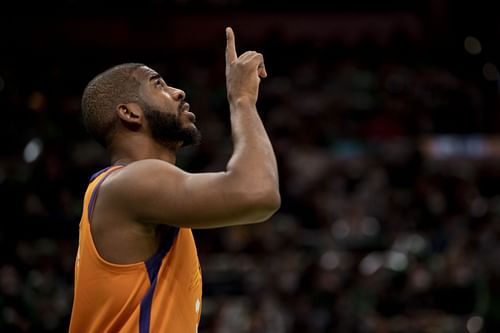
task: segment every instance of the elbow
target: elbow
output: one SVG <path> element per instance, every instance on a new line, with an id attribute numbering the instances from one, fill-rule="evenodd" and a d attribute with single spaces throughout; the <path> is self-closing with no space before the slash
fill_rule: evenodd
<path id="1" fill-rule="evenodd" d="M 277 188 L 273 188 L 257 192 L 252 195 L 251 204 L 253 213 L 252 220 L 256 223 L 263 222 L 268 220 L 277 212 L 281 205 L 281 196 Z"/>
<path id="2" fill-rule="evenodd" d="M 278 209 L 281 207 L 281 197 L 280 193 L 278 189 L 276 189 L 269 193 L 266 201 L 268 202 L 268 208 L 270 212 L 271 216 L 272 215 L 279 210 Z"/>

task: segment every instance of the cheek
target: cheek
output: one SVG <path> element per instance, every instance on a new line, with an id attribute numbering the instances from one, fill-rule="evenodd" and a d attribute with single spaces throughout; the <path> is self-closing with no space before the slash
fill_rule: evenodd
<path id="1" fill-rule="evenodd" d="M 177 107 L 176 109 L 175 103 L 167 93 L 162 91 L 154 91 L 149 94 L 148 104 L 155 109 L 165 112 L 172 113 L 172 114 L 177 112 Z"/>

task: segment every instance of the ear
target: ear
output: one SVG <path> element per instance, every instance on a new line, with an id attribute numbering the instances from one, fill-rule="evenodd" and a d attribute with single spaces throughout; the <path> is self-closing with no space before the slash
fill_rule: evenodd
<path id="1" fill-rule="evenodd" d="M 129 103 L 125 104 L 119 104 L 116 109 L 117 114 L 122 123 L 124 123 L 126 126 L 139 127 L 142 125 L 143 119 L 143 113 L 141 108 L 137 104 L 133 103 Z"/>

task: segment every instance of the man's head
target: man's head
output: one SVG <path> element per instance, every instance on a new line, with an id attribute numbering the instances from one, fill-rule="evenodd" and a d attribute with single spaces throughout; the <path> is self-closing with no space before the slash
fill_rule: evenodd
<path id="1" fill-rule="evenodd" d="M 194 124 L 195 116 L 189 110 L 189 105 L 184 101 L 185 93 L 181 90 L 170 87 L 166 84 L 159 74 L 142 64 L 136 63 L 128 63 L 113 67 L 96 76 L 87 86 L 83 94 L 82 103 L 83 118 L 86 128 L 93 137 L 105 146 L 109 146 L 118 130 L 132 131 L 137 132 L 144 131 L 150 135 L 153 140 L 165 146 L 187 145 L 199 143 L 200 135 Z"/>

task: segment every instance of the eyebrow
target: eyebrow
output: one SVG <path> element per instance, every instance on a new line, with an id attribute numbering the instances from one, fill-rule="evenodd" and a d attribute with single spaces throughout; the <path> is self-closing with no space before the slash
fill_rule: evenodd
<path id="1" fill-rule="evenodd" d="M 154 75 L 150 76 L 149 81 L 152 81 L 157 79 L 161 79 L 161 76 L 158 74 L 152 74 Z"/>

